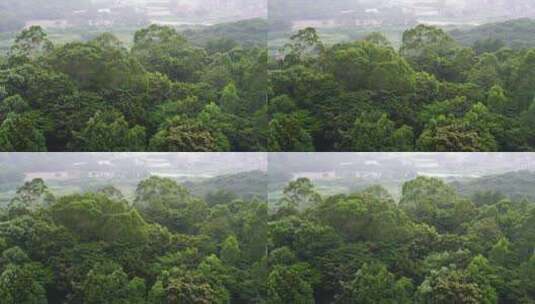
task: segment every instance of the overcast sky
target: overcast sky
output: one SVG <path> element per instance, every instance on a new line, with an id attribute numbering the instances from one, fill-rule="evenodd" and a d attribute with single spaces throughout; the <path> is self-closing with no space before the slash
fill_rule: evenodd
<path id="1" fill-rule="evenodd" d="M 208 172 L 225 174 L 226 173 L 260 170 L 265 171 L 267 167 L 267 157 L 265 153 L 0 153 L 0 166 L 14 166 L 26 172 L 31 171 L 54 171 L 71 170 L 82 164 L 99 167 L 99 169 L 121 170 L 135 167 L 139 169 L 151 165 L 156 166 L 149 170 L 163 170 L 168 171 L 173 170 L 191 173 L 204 173 Z"/>
<path id="2" fill-rule="evenodd" d="M 334 170 L 348 164 L 354 166 L 375 164 L 377 170 L 390 170 L 398 168 L 411 169 L 420 172 L 439 172 L 468 175 L 473 174 L 478 176 L 522 170 L 535 170 L 535 153 L 270 153 L 268 161 L 268 171 L 272 168 L 293 172 L 303 171 Z"/>

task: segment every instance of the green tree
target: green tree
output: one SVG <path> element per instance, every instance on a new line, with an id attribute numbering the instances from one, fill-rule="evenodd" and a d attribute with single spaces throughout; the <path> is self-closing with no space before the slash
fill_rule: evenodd
<path id="1" fill-rule="evenodd" d="M 73 195 L 60 198 L 48 211 L 56 223 L 62 225 L 80 237 L 80 239 L 87 241 L 99 241 L 136 244 L 147 240 L 148 235 L 146 223 L 137 210 L 133 209 L 124 201 L 113 201 L 107 198 L 105 195 L 88 193 L 84 195 Z"/>
<path id="2" fill-rule="evenodd" d="M 279 202 L 279 205 L 284 208 L 296 209 L 300 210 L 318 205 L 321 201 L 321 197 L 319 193 L 315 191 L 313 183 L 309 179 L 305 178 L 300 178 L 296 180 L 289 183 L 288 186 L 284 188 L 283 192 L 283 196 Z"/>
<path id="3" fill-rule="evenodd" d="M 359 41 L 351 43 L 338 44 L 327 50 L 324 55 L 325 61 L 325 68 L 335 76 L 338 82 L 350 91 L 365 90 L 394 92 L 398 94 L 404 94 L 413 91 L 415 83 L 415 73 L 411 66 L 390 47 L 385 47 L 365 41 Z"/>
<path id="4" fill-rule="evenodd" d="M 414 138 L 412 128 L 405 126 L 397 129 L 386 113 L 373 112 L 375 113 L 363 113 L 356 119 L 352 133 L 352 138 L 353 142 L 352 146 L 352 150 L 357 151 L 412 151 Z"/>
<path id="5" fill-rule="evenodd" d="M 237 199 L 238 199 L 238 195 L 234 192 L 222 189 L 219 189 L 219 190 L 207 193 L 205 197 L 205 199 L 208 205 L 212 207 L 216 205 L 227 204 Z"/>
<path id="6" fill-rule="evenodd" d="M 392 45 L 385 35 L 379 32 L 373 32 L 365 37 L 364 40 L 371 43 L 375 44 L 382 47 L 392 47 Z"/>
<path id="7" fill-rule="evenodd" d="M 535 296 L 535 255 L 532 255 L 530 259 L 524 264 L 521 267 L 521 275 L 523 287 L 525 290 L 527 303 L 529 303 L 529 299 L 533 299 Z"/>
<path id="8" fill-rule="evenodd" d="M 100 93 L 107 93 L 108 97 L 112 100 L 114 104 L 119 104 L 124 92 L 129 92 L 125 98 L 129 98 L 127 106 L 133 107 L 136 103 L 131 97 L 134 89 L 146 88 L 146 80 L 142 66 L 136 61 L 131 58 L 122 47 L 106 44 L 97 38 L 97 41 L 81 42 L 71 42 L 56 48 L 46 58 L 49 66 L 55 71 L 67 76 L 76 84 L 79 89 Z"/>
<path id="9" fill-rule="evenodd" d="M 40 26 L 32 26 L 29 28 L 24 30 L 15 38 L 15 42 L 11 48 L 11 56 L 24 56 L 29 58 L 34 59 L 45 54 L 53 49 L 53 45 L 47 37 L 47 35 Z"/>
<path id="10" fill-rule="evenodd" d="M 0 125 L 0 151 L 7 152 L 46 152 L 47 150 L 46 141 L 42 131 L 38 127 L 34 117 L 30 115 L 18 114 L 11 113 Z"/>
<path id="11" fill-rule="evenodd" d="M 434 226 L 440 231 L 461 231 L 464 229 L 461 225 L 477 214 L 475 207 L 472 202 L 460 198 L 454 189 L 439 179 L 420 176 L 414 180 L 404 183 L 402 189 L 402 196 L 399 205 L 413 220 Z"/>
<path id="12" fill-rule="evenodd" d="M 178 152 L 182 151 L 199 152 L 206 152 L 223 151 L 228 148 L 228 143 L 219 143 L 225 146 L 218 146 L 218 142 L 215 137 L 216 135 L 211 132 L 210 128 L 202 122 L 197 119 L 188 118 L 181 116 L 175 116 L 175 117 L 167 121 L 165 125 L 152 137 L 149 143 L 149 150 L 154 151 L 173 151 Z"/>
<path id="13" fill-rule="evenodd" d="M 38 178 L 26 183 L 21 187 L 17 189 L 17 193 L 10 202 L 9 207 L 10 209 L 15 208 L 27 208 L 31 210 L 35 210 L 39 208 L 47 207 L 51 205 L 56 201 L 54 196 L 42 179 Z"/>
<path id="14" fill-rule="evenodd" d="M 480 303 L 490 304 L 494 304 L 498 303 L 498 299 L 496 289 L 491 285 L 496 281 L 496 277 L 495 269 L 491 266 L 489 262 L 484 256 L 478 255 L 472 259 L 467 269 L 468 276 L 470 277 L 470 280 L 476 283 L 481 291 L 482 298 Z"/>
<path id="15" fill-rule="evenodd" d="M 229 113 L 238 114 L 243 111 L 243 106 L 239 97 L 237 89 L 234 83 L 230 83 L 226 86 L 225 86 L 222 92 L 220 101 L 221 107 L 224 111 Z"/>
<path id="16" fill-rule="evenodd" d="M 494 85 L 490 90 L 487 97 L 487 104 L 490 111 L 503 114 L 506 114 L 511 107 L 510 103 L 511 103 L 510 99 L 507 97 L 506 93 L 502 87 L 498 85 Z"/>
<path id="17" fill-rule="evenodd" d="M 477 62 L 468 73 L 468 81 L 476 84 L 480 86 L 486 90 L 488 90 L 495 86 L 502 84 L 499 75 L 499 64 L 498 59 L 495 55 L 486 53 L 479 57 Z"/>
<path id="18" fill-rule="evenodd" d="M 186 272 L 177 268 L 174 268 L 169 271 L 164 271 L 153 286 L 149 293 L 149 299 L 148 303 L 155 304 L 175 303 L 196 304 L 207 304 L 212 303 L 221 304 L 228 303 L 228 293 L 221 292 L 222 286 L 213 286 L 210 282 L 209 278 L 198 272 Z"/>
<path id="19" fill-rule="evenodd" d="M 524 54 L 520 60 L 514 84 L 515 100 L 518 110 L 525 110 L 529 107 L 535 96 L 535 90 L 533 89 L 535 81 L 535 74 L 534 70 L 535 64 L 535 50 L 530 50 Z"/>
<path id="20" fill-rule="evenodd" d="M 201 70 L 206 60 L 206 52 L 201 49 L 192 47 L 183 36 L 179 34 L 172 27 L 152 25 L 147 28 L 137 31 L 134 36 L 134 45 L 132 48 L 132 53 L 148 70 L 163 73 L 173 80 L 185 82 L 194 81 L 199 77 L 197 72 Z"/>
<path id="21" fill-rule="evenodd" d="M 87 122 L 85 128 L 76 134 L 78 141 L 77 146 L 79 150 L 84 151 L 145 151 L 146 142 L 146 137 L 145 128 L 138 126 L 130 128 L 124 117 L 121 113 L 114 111 L 99 112 L 99 111 Z"/>
<path id="22" fill-rule="evenodd" d="M 307 114 L 300 112 L 295 112 L 291 114 L 276 114 L 274 118 L 269 123 L 268 151 L 314 151 L 314 147 L 311 135 L 305 127 L 307 119 Z"/>
<path id="23" fill-rule="evenodd" d="M 190 195 L 187 189 L 170 179 L 152 176 L 148 179 L 143 181 L 138 184 L 134 206 L 147 221 L 158 223 L 165 226 L 174 231 L 178 230 L 187 233 L 192 233 L 198 230 L 199 225 L 208 214 L 208 207 L 206 203 L 195 198 Z"/>
<path id="24" fill-rule="evenodd" d="M 0 275 L 0 296 L 5 304 L 48 304 L 45 286 L 47 282 L 40 281 L 38 278 L 38 272 L 44 270 L 37 265 L 27 264 L 23 266 L 12 264 L 10 264 L 5 267 Z"/>
<path id="25" fill-rule="evenodd" d="M 411 299 L 413 286 L 409 279 L 403 278 L 396 280 L 394 275 L 388 271 L 385 265 L 379 264 L 364 264 L 355 275 L 354 280 L 345 286 L 347 292 L 342 297 L 349 303 L 361 303 L 365 304 L 370 303 L 412 303 Z"/>
<path id="26" fill-rule="evenodd" d="M 15 95 L 6 98 L 2 100 L 2 102 L 0 105 L 0 120 L 1 120 L 5 119 L 8 115 L 10 113 L 21 114 L 27 112 L 31 109 L 28 103 L 19 95 Z"/>
<path id="27" fill-rule="evenodd" d="M 240 260 L 241 251 L 240 248 L 239 243 L 235 236 L 229 236 L 229 237 L 225 239 L 221 246 L 221 260 L 225 263 L 229 264 L 230 265 L 236 265 Z"/>
<path id="28" fill-rule="evenodd" d="M 496 140 L 491 131 L 493 128 L 490 121 L 486 120 L 488 111 L 483 105 L 479 104 L 474 106 L 473 111 L 468 112 L 464 118 L 447 118 L 442 115 L 435 119 L 431 119 L 417 141 L 417 149 L 421 151 L 440 151 L 445 152 L 452 151 L 467 152 L 490 151 L 496 151 L 498 147 Z"/>
<path id="29" fill-rule="evenodd" d="M 323 46 L 320 39 L 318 34 L 314 28 L 308 27 L 300 30 L 295 34 L 290 37 L 290 43 L 286 44 L 282 50 L 285 54 L 284 62 L 288 65 L 294 64 L 299 62 L 305 59 L 309 56 L 317 55 L 317 53 L 321 51 Z"/>
<path id="30" fill-rule="evenodd" d="M 211 131 L 215 138 L 217 142 L 217 146 L 221 148 L 218 149 L 225 151 L 235 151 L 235 149 L 231 149 L 231 143 L 229 138 L 234 139 L 238 136 L 235 134 L 236 130 L 233 123 L 233 117 L 230 115 L 222 112 L 221 108 L 214 103 L 210 103 L 205 106 L 203 110 L 199 113 L 198 118 L 203 125 L 209 126 Z M 234 140 L 236 146 L 240 140 Z"/>
<path id="31" fill-rule="evenodd" d="M 494 38 L 492 37 L 488 37 L 490 38 L 482 39 L 478 40 L 474 42 L 473 48 L 477 55 L 478 54 L 489 53 L 493 53 L 497 51 L 506 46 L 505 42 L 503 40 Z"/>
<path id="32" fill-rule="evenodd" d="M 315 216 L 317 217 L 320 223 L 328 225 L 332 227 L 349 242 L 384 241 L 393 241 L 406 237 L 409 232 L 407 227 L 408 221 L 406 216 L 389 201 L 369 193 L 357 193 L 346 196 L 337 196 L 324 200 L 314 211 Z"/>
<path id="33" fill-rule="evenodd" d="M 277 304 L 289 303 L 304 304 L 314 303 L 313 290 L 311 283 L 306 276 L 305 268 L 309 266 L 296 264 L 291 266 L 275 266 L 273 270 L 270 273 L 267 280 L 268 303 Z"/>
<path id="34" fill-rule="evenodd" d="M 510 244 L 507 238 L 502 238 L 494 245 L 489 253 L 489 259 L 495 264 L 501 266 L 507 267 L 507 265 L 511 265 L 512 262 L 514 262 L 514 256 L 513 252 L 511 252 L 510 248 Z"/>
<path id="35" fill-rule="evenodd" d="M 464 80 L 464 75 L 467 68 L 471 66 L 474 54 L 470 49 L 461 49 L 454 39 L 442 30 L 436 27 L 421 24 L 416 27 L 408 30 L 403 33 L 402 42 L 400 53 L 416 70 L 423 71 L 433 74 L 439 79 L 451 81 L 460 81 Z"/>
<path id="36" fill-rule="evenodd" d="M 144 281 L 138 278 L 129 281 L 127 275 L 120 266 L 112 263 L 106 264 L 98 264 L 87 274 L 83 284 L 83 294 L 84 303 L 102 303 L 117 304 L 136 303 L 140 304 L 145 302 L 144 298 L 145 294 L 145 285 Z"/>
<path id="37" fill-rule="evenodd" d="M 418 288 L 416 293 L 418 301 L 418 303 L 434 303 L 438 304 L 453 303 L 466 304 L 487 303 L 489 302 L 484 302 L 484 296 L 477 283 L 472 282 L 466 273 L 462 271 L 447 268 L 443 268 L 437 271 L 432 271 L 426 278 Z"/>

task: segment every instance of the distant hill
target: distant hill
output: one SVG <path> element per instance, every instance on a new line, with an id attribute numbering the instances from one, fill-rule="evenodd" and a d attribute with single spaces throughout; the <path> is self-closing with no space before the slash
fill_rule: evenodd
<path id="1" fill-rule="evenodd" d="M 219 176 L 198 182 L 185 182 L 183 185 L 190 190 L 193 195 L 204 198 L 208 195 L 219 191 L 232 192 L 239 198 L 248 199 L 256 197 L 267 200 L 267 173 L 260 171 L 251 171 L 234 174 Z"/>
<path id="2" fill-rule="evenodd" d="M 243 46 L 265 46 L 266 43 L 268 26 L 267 20 L 258 18 L 254 19 L 244 20 L 235 22 L 216 24 L 216 25 L 186 30 L 182 34 L 192 43 L 199 46 L 206 47 L 211 43 L 223 40 L 232 40 Z"/>
<path id="3" fill-rule="evenodd" d="M 531 171 L 518 171 L 516 172 L 511 172 L 499 175 L 493 175 L 469 180 L 465 182 L 453 182 L 452 184 L 459 192 L 462 196 L 470 197 L 479 192 L 496 191 L 514 200 L 528 199 L 535 202 L 535 172 Z"/>
<path id="4" fill-rule="evenodd" d="M 535 47 L 535 20 L 533 19 L 524 18 L 495 23 L 490 23 L 464 30 L 458 29 L 451 31 L 450 33 L 460 44 L 467 46 L 473 46 L 476 42 L 480 42 L 488 40 L 500 40 L 507 46 L 515 49 Z"/>

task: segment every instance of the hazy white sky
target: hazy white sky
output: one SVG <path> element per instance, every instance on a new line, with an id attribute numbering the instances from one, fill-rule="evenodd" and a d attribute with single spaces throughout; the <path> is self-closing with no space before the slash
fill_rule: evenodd
<path id="1" fill-rule="evenodd" d="M 381 164 L 376 170 L 389 169 L 393 169 L 401 165 L 410 167 L 422 163 L 434 163 L 436 166 L 432 168 L 432 171 L 441 170 L 466 171 L 471 171 L 483 175 L 492 174 L 498 172 L 505 172 L 521 170 L 535 170 L 535 153 L 396 153 L 390 153 L 270 153 L 268 163 L 268 170 L 273 165 L 282 168 L 299 167 L 300 170 L 307 167 L 314 168 L 320 167 L 325 163 L 326 167 L 335 168 L 345 163 L 352 163 L 356 164 L 369 162 Z"/>

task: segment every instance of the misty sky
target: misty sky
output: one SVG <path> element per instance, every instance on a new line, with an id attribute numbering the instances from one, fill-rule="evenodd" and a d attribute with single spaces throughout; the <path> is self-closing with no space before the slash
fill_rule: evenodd
<path id="1" fill-rule="evenodd" d="M 215 173 L 222 173 L 258 170 L 266 171 L 275 170 L 284 170 L 292 172 L 305 171 L 318 171 L 333 170 L 341 166 L 349 164 L 357 167 L 360 165 L 379 164 L 377 168 L 391 170 L 397 167 L 412 168 L 418 171 L 428 171 L 433 172 L 446 171 L 451 173 L 460 172 L 466 174 L 470 172 L 479 175 L 484 175 L 525 169 L 530 170 L 535 170 L 535 153 L 93 153 L 0 153 L 0 166 L 15 166 L 27 171 L 40 171 L 69 170 L 83 163 L 88 165 L 95 164 L 116 170 L 129 169 L 133 166 L 142 168 L 148 166 L 152 170 L 176 171 L 196 173 L 210 172 Z"/>
<path id="2" fill-rule="evenodd" d="M 0 166 L 16 166 L 26 172 L 35 171 L 67 171 L 81 168 L 97 170 L 105 170 L 118 171 L 136 168 L 141 170 L 173 172 L 172 171 L 195 174 L 209 173 L 214 175 L 257 170 L 265 171 L 267 166 L 265 153 L 0 153 Z"/>
<path id="3" fill-rule="evenodd" d="M 345 166 L 350 165 L 356 168 L 372 167 L 377 171 L 402 169 L 404 170 L 411 169 L 416 172 L 427 173 L 442 173 L 457 174 L 469 176 L 481 176 L 521 170 L 535 170 L 535 153 L 275 153 L 269 155 L 268 167 L 289 172 L 312 171 L 324 171 L 335 170 Z"/>
<path id="4" fill-rule="evenodd" d="M 278 15 L 290 15 L 297 16 L 296 18 L 304 19 L 327 15 L 326 11 L 333 15 L 354 9 L 358 11 L 367 10 L 369 17 L 373 17 L 374 12 L 380 18 L 379 13 L 385 11 L 385 9 L 395 9 L 399 11 L 400 16 L 403 14 L 412 14 L 418 18 L 459 19 L 466 19 L 475 18 L 481 21 L 488 19 L 493 20 L 509 19 L 514 18 L 535 16 L 535 1 L 531 0 L 315 0 L 309 6 L 307 0 L 271 0 L 270 5 L 271 11 L 268 13 Z"/>

